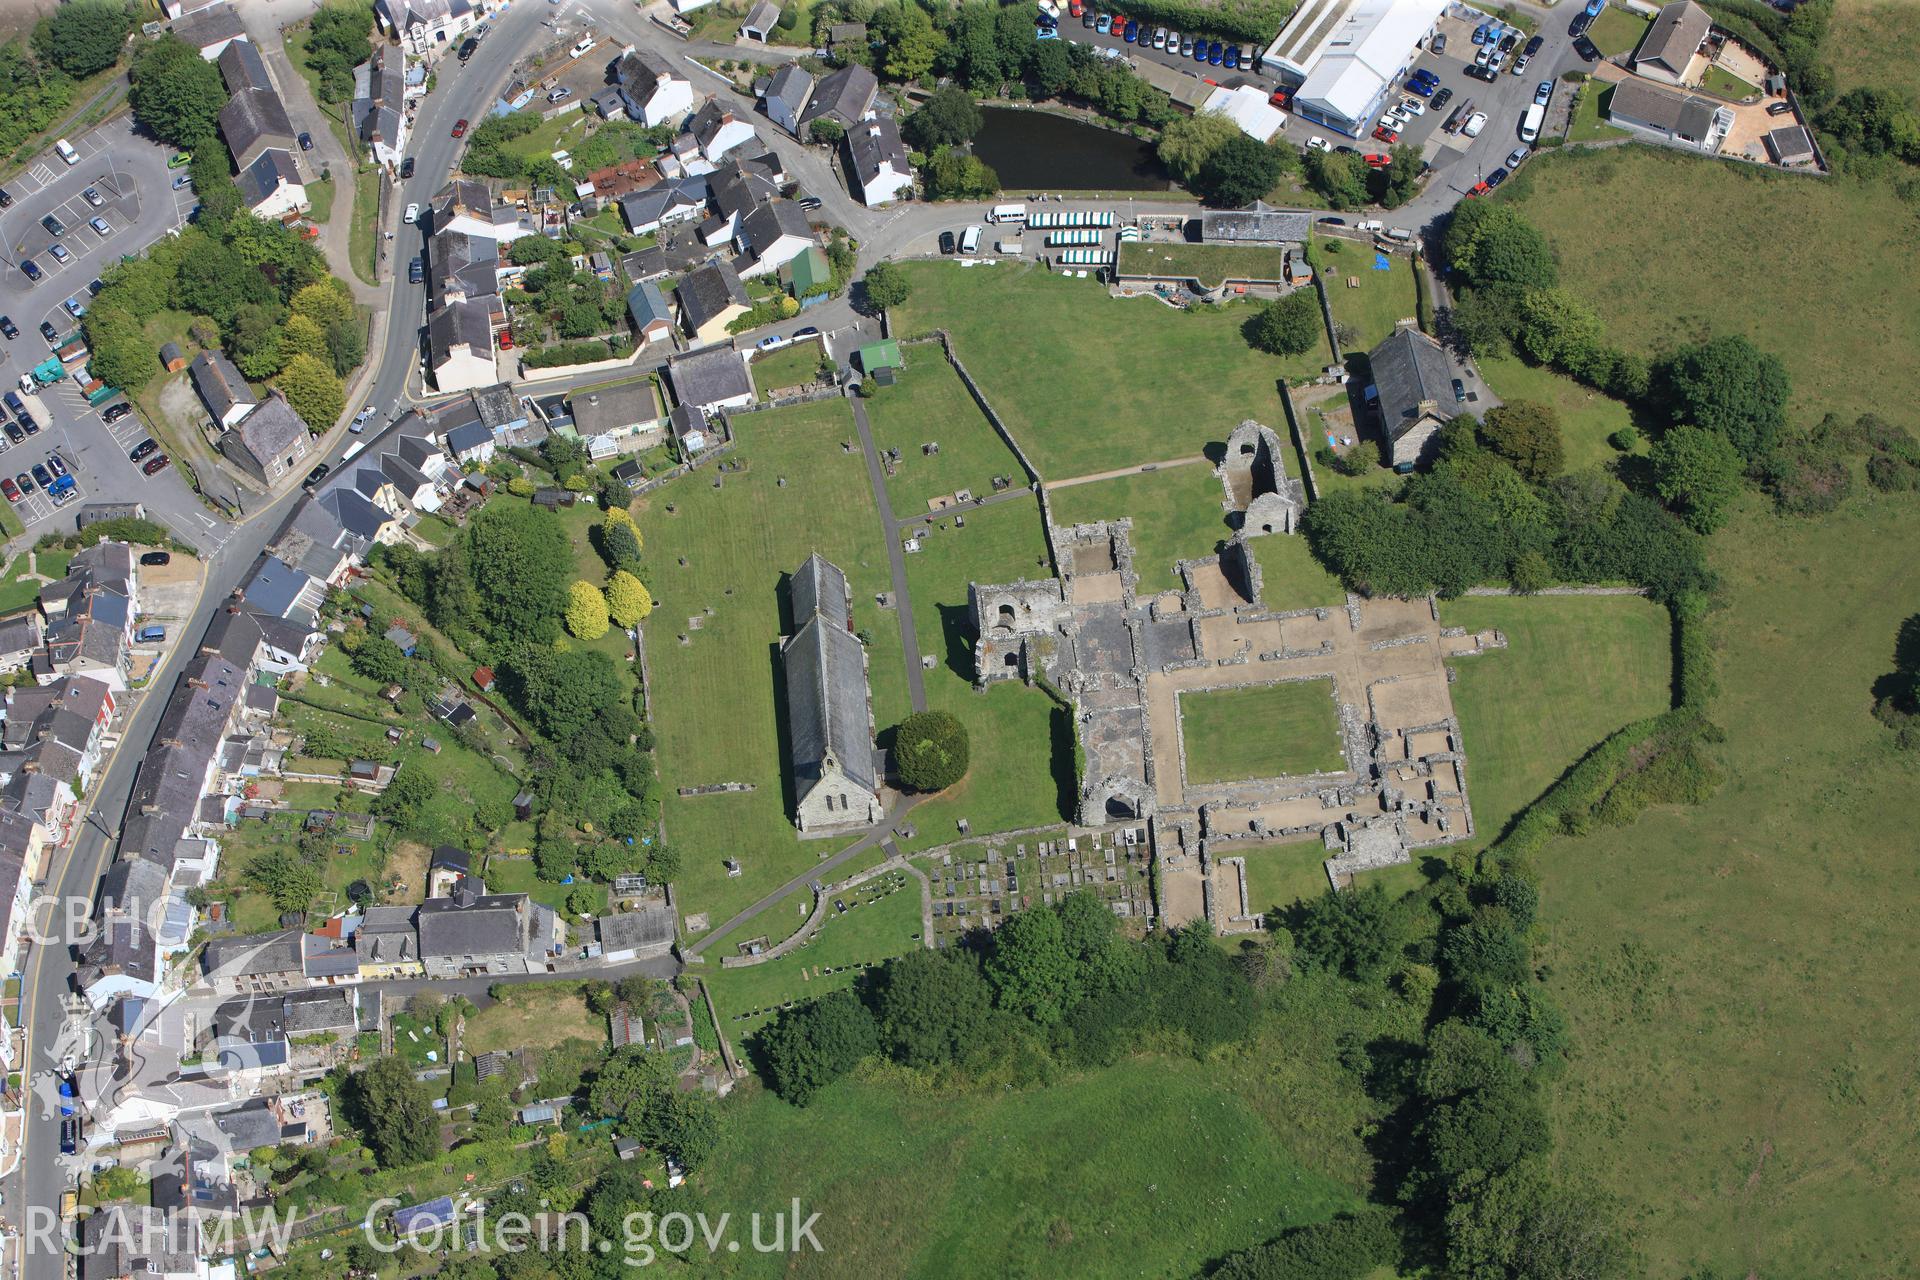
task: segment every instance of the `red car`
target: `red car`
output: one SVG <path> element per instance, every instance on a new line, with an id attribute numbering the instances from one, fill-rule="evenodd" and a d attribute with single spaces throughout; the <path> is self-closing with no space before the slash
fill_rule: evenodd
<path id="1" fill-rule="evenodd" d="M 14 481 L 10 478 L 0 478 L 0 494 L 4 494 L 8 501 L 19 501 L 22 495 Z"/>
<path id="2" fill-rule="evenodd" d="M 1476 198 L 1484 195 L 1490 192 L 1492 188 L 1488 182 L 1480 181 L 1466 193 L 1466 198 Z"/>
<path id="3" fill-rule="evenodd" d="M 453 127 L 451 136 L 457 139 L 463 137 L 467 131 L 469 123 L 468 119 L 462 117 Z"/>
<path id="4" fill-rule="evenodd" d="M 1069 8 L 1070 16 L 1078 18 L 1083 16 L 1084 12 L 1084 7 L 1081 0 L 1071 0 Z"/>
<path id="5" fill-rule="evenodd" d="M 1396 143 L 1400 135 L 1397 131 L 1390 129 L 1385 126 L 1378 126 L 1372 132 L 1371 136 L 1375 139 L 1391 144 Z"/>
<path id="6" fill-rule="evenodd" d="M 1388 154 L 1380 153 L 1365 153 L 1362 157 L 1364 163 L 1373 168 L 1384 168 L 1390 166 L 1393 158 Z"/>
<path id="7" fill-rule="evenodd" d="M 1287 106 L 1290 99 L 1290 91 L 1281 88 L 1270 95 L 1270 102 L 1273 106 L 1283 108 Z"/>
<path id="8" fill-rule="evenodd" d="M 148 460 L 141 468 L 145 474 L 150 476 L 156 474 L 170 464 L 170 458 L 164 454 L 159 454 Z"/>

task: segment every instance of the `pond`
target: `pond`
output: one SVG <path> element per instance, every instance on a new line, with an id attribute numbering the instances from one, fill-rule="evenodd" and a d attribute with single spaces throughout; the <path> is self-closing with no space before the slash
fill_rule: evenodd
<path id="1" fill-rule="evenodd" d="M 1078 191 L 1165 191 L 1171 182 L 1151 143 L 1087 123 L 1046 112 L 982 106 L 983 126 L 973 143 L 973 153 L 995 169 L 1007 193 Z"/>

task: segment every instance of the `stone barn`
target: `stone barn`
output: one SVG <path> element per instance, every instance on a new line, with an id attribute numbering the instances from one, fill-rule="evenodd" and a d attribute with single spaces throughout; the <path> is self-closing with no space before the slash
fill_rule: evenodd
<path id="1" fill-rule="evenodd" d="M 865 650 L 851 629 L 849 586 L 842 571 L 815 553 L 793 573 L 789 589 L 795 631 L 781 645 L 788 712 L 788 731 L 796 798 L 795 824 L 805 832 L 871 825 L 885 813 L 879 797 L 881 778 L 876 766 Z"/>

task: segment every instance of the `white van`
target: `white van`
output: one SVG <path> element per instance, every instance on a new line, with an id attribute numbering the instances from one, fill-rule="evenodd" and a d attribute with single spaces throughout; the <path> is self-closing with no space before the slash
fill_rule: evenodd
<path id="1" fill-rule="evenodd" d="M 56 141 L 55 146 L 56 151 L 64 162 L 70 166 L 77 165 L 80 159 L 79 155 L 69 142 L 63 138 Z"/>
<path id="2" fill-rule="evenodd" d="M 981 239 L 981 228 L 977 226 L 969 226 L 963 234 L 960 246 L 960 254 L 965 255 L 978 255 Z"/>
<path id="3" fill-rule="evenodd" d="M 1531 144 L 1537 141 L 1543 123 L 1546 108 L 1544 104 L 1535 103 L 1528 108 L 1520 127 L 1519 134 L 1522 141 Z"/>
<path id="4" fill-rule="evenodd" d="M 987 215 L 987 221 L 994 223 L 1017 221 L 1024 222 L 1027 214 L 1026 206 L 1022 203 L 996 205 Z"/>

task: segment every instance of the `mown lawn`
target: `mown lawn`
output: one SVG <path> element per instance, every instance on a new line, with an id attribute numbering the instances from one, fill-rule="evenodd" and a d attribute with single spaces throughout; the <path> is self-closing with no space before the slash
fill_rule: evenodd
<path id="1" fill-rule="evenodd" d="M 921 880 L 898 870 L 833 897 L 848 904 L 845 914 L 832 908 L 816 934 L 790 954 L 759 965 L 731 969 L 712 965 L 703 975 L 720 1016 L 720 1029 L 740 1052 L 746 1038 L 768 1022 L 785 1003 L 815 998 L 852 984 L 864 965 L 874 964 L 921 945 Z M 733 955 L 735 942 L 745 941 L 756 924 L 728 941 L 724 952 Z M 795 895 L 811 906 L 811 895 Z"/>
<path id="2" fill-rule="evenodd" d="M 794 344 L 764 356 L 757 357 L 752 363 L 753 382 L 764 400 L 773 391 L 815 381 L 822 357 L 821 344 L 811 340 Z"/>
<path id="3" fill-rule="evenodd" d="M 1873 683 L 1890 669 L 1896 633 L 1920 603 L 1920 530 L 1911 496 L 1867 496 L 1815 521 L 1783 520 L 1753 504 L 1714 539 L 1714 564 L 1726 582 L 1727 609 L 1712 618 L 1722 692 L 1711 709 L 1727 740 L 1716 749 L 1729 779 L 1704 806 L 1648 813 L 1632 826 L 1550 845 L 1540 858 L 1549 987 L 1572 1019 L 1577 1052 L 1554 1092 L 1557 1156 L 1571 1176 L 1595 1178 L 1634 1207 L 1642 1274 L 1895 1275 L 1920 1269 L 1909 1209 L 1920 1190 L 1920 1149 L 1913 1142 L 1916 953 L 1910 910 L 1920 890 L 1912 824 L 1920 757 L 1898 751 L 1870 711 Z"/>
<path id="4" fill-rule="evenodd" d="M 1071 720 L 1046 694 L 1013 681 L 998 682 L 982 693 L 974 690 L 973 629 L 968 603 L 968 583 L 996 583 L 1051 575 L 1036 501 L 1004 503 L 968 514 L 964 529 L 944 519 L 922 541 L 922 551 L 906 557 L 918 640 L 922 652 L 937 655 L 936 667 L 925 672 L 928 705 L 955 714 L 970 731 L 970 771 L 960 783 L 918 806 L 911 816 L 919 834 L 901 847 L 915 849 L 950 842 L 960 835 L 956 822 L 965 817 L 974 835 L 1046 825 L 1068 816 L 1078 780 L 1073 778 Z"/>
<path id="5" fill-rule="evenodd" d="M 1256 309 L 1241 303 L 1216 311 L 1183 313 L 1151 299 L 1114 299 L 1091 281 L 1069 280 L 1019 263 L 962 269 L 943 262 L 904 264 L 915 293 L 892 317 L 897 334 L 908 337 L 945 326 L 953 335 L 957 352 L 1044 479 L 1053 480 L 1198 453 L 1209 441 L 1222 441 L 1241 420 L 1281 421 L 1276 382 L 1310 376 L 1331 360 L 1326 347 L 1284 360 L 1265 355 L 1248 346 L 1241 329 Z"/>
<path id="6" fill-rule="evenodd" d="M 1759 93 L 1758 87 L 1738 77 L 1718 66 L 1711 66 L 1702 78 L 1699 88 L 1702 93 L 1737 102 Z"/>
<path id="7" fill-rule="evenodd" d="M 734 1275 L 945 1277 L 1036 1274 L 1087 1277 L 1195 1274 L 1206 1260 L 1359 1205 L 1355 1191 L 1299 1162 L 1227 1070 L 1186 1059 L 1144 1057 L 1046 1087 L 941 1095 L 855 1079 L 835 1083 L 802 1110 L 759 1092 L 742 1103 L 704 1182 L 703 1198 L 713 1209 L 742 1213 L 799 1197 L 807 1212 L 818 1212 L 821 1253 L 722 1255 L 721 1270 Z"/>
<path id="8" fill-rule="evenodd" d="M 1635 424 L 1628 406 L 1544 366 L 1531 365 L 1514 355 L 1480 359 L 1478 368 L 1485 382 L 1503 401 L 1526 400 L 1549 404 L 1559 416 L 1564 450 L 1564 471 L 1571 473 L 1621 456 L 1608 442 L 1608 435 Z M 1644 438 L 1635 451 L 1645 452 Z"/>
<path id="9" fill-rule="evenodd" d="M 1913 299 L 1920 296 L 1920 258 L 1910 246 L 1911 211 L 1886 183 L 1824 182 L 1687 156 L 1663 148 L 1631 145 L 1598 152 L 1540 153 L 1501 193 L 1546 235 L 1559 259 L 1562 284 L 1599 311 L 1612 341 L 1651 357 L 1714 333 L 1743 333 L 1783 360 L 1793 378 L 1793 418 L 1812 421 L 1829 411 L 1849 416 L 1912 402 L 1920 392 L 1920 362 L 1911 358 L 1916 329 Z M 1728 252 L 1732 245 L 1765 246 L 1765 263 Z M 1596 221 L 1591 211 L 1602 204 L 1613 213 Z"/>
<path id="10" fill-rule="evenodd" d="M 1441 604 L 1442 622 L 1474 630 L 1499 628 L 1509 647 L 1455 661 L 1452 696 L 1467 759 L 1469 796 L 1480 843 L 1486 843 L 1569 766 L 1616 728 L 1665 709 L 1671 702 L 1671 624 L 1667 610 L 1638 597 L 1467 597 Z"/>
<path id="11" fill-rule="evenodd" d="M 1336 324 L 1350 328 L 1356 336 L 1342 343 L 1344 350 L 1367 351 L 1392 334 L 1398 321 L 1417 317 L 1417 302 L 1413 260 L 1409 255 L 1379 255 L 1368 245 L 1328 239 L 1315 242 L 1313 260 L 1335 273 L 1324 281 Z M 1381 256 L 1390 264 L 1387 270 L 1376 269 Z"/>
<path id="12" fill-rule="evenodd" d="M 1205 289 L 1217 288 L 1227 278 L 1268 281 L 1281 279 L 1284 271 L 1284 252 L 1277 248 L 1190 244 L 1167 242 L 1132 242 L 1119 245 L 1119 264 L 1124 275 L 1142 275 L 1195 280 Z"/>
<path id="13" fill-rule="evenodd" d="M 902 371 L 895 386 L 881 388 L 864 404 L 875 442 L 882 454 L 897 448 L 902 458 L 887 481 L 889 498 L 898 519 L 928 512 L 931 499 L 949 496 L 964 488 L 975 497 L 992 495 L 995 476 L 1005 476 L 1018 488 L 1029 483 L 1024 468 L 978 407 L 935 343 L 907 348 L 908 368 Z M 923 445 L 938 444 L 938 452 L 927 455 Z"/>
<path id="14" fill-rule="evenodd" d="M 1244 845 L 1235 843 L 1223 856 L 1244 856 L 1250 906 L 1256 912 L 1270 912 L 1275 908 L 1284 908 L 1301 899 L 1310 899 L 1328 891 L 1330 886 L 1324 866 L 1328 853 L 1317 835 L 1309 838 Z"/>
<path id="15" fill-rule="evenodd" d="M 1330 680 L 1306 680 L 1232 689 L 1180 693 L 1178 710 L 1189 785 L 1332 772 L 1346 768 Z"/>
<path id="16" fill-rule="evenodd" d="M 1133 519 L 1132 535 L 1140 595 L 1179 587 L 1175 561 L 1210 556 L 1231 534 L 1222 504 L 1224 489 L 1209 464 L 1195 462 L 1054 489 L 1048 494 L 1055 522 L 1061 526 L 1125 516 Z"/>
<path id="17" fill-rule="evenodd" d="M 1588 30 L 1588 37 L 1604 56 L 1609 58 L 1628 53 L 1637 47 L 1651 22 L 1651 18 L 1616 4 L 1609 4 L 1592 23 Z"/>
<path id="18" fill-rule="evenodd" d="M 1606 122 L 1613 86 L 1597 81 L 1589 81 L 1581 87 L 1567 136 L 1569 142 L 1597 142 L 1629 136 L 1629 131 Z"/>
<path id="19" fill-rule="evenodd" d="M 869 638 L 869 673 L 877 725 L 888 727 L 906 714 L 905 675 L 895 616 L 873 603 L 890 582 L 863 456 L 841 447 L 856 434 L 845 402 L 829 401 L 737 418 L 738 448 L 730 457 L 745 462 L 745 471 L 718 473 L 711 467 L 653 494 L 637 510 L 657 607 L 645 627 L 653 720 L 663 785 L 666 838 L 682 853 L 684 868 L 677 885 L 682 914 L 708 912 L 714 925 L 846 843 L 842 840 L 798 840 L 791 821 L 778 639 L 787 633 L 785 579 L 816 549 L 846 572 L 853 587 L 855 626 Z M 675 788 L 728 781 L 751 783 L 752 793 L 679 797 Z M 730 856 L 742 861 L 743 874 L 730 879 L 723 863 Z"/>
<path id="20" fill-rule="evenodd" d="M 1345 590 L 1340 581 L 1315 560 L 1303 535 L 1270 535 L 1249 541 L 1262 574 L 1262 604 L 1269 610 L 1278 611 L 1318 607 L 1342 607 L 1345 602 Z"/>

